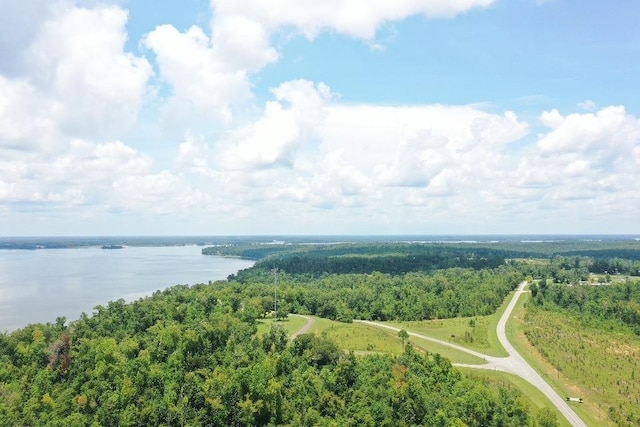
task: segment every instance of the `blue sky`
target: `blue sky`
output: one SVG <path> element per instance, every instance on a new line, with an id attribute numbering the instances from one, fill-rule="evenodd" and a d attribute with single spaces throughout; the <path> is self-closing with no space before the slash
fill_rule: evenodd
<path id="1" fill-rule="evenodd" d="M 640 179 L 640 107 L 637 90 L 640 67 L 640 5 L 620 0 L 605 2 L 569 0 L 362 0 L 340 1 L 250 0 L 120 1 L 30 0 L 0 4 L 0 235 L 205 234 L 325 234 L 640 233 L 640 193 L 633 184 Z"/>

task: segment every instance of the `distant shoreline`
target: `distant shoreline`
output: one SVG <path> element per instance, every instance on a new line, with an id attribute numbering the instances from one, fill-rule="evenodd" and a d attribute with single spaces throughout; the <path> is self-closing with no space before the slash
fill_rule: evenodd
<path id="1" fill-rule="evenodd" d="M 640 240 L 640 233 L 619 233 L 561 234 L 546 233 L 534 234 L 521 233 L 507 234 L 427 234 L 418 233 L 414 234 L 328 234 L 324 235 L 314 234 L 232 235 L 178 235 L 162 236 L 144 235 L 99 236 L 0 236 L 0 245 L 13 242 L 19 242 L 31 244 L 49 244 L 56 243 L 66 245 L 91 246 L 106 244 L 125 244 L 151 246 L 169 246 L 179 244 L 211 245 L 215 244 L 262 243 L 282 242 L 295 243 L 350 242 L 383 241 L 477 241 L 486 242 L 494 240 L 504 241 L 551 240 L 571 241 L 576 240 Z"/>
<path id="2" fill-rule="evenodd" d="M 596 242 L 640 242 L 640 234 L 594 234 L 576 235 L 546 234 L 534 235 L 530 234 L 460 235 L 427 235 L 418 234 L 414 235 L 282 235 L 246 236 L 60 236 L 56 237 L 34 236 L 0 237 L 0 250 L 19 250 L 64 249 L 96 247 L 102 247 L 106 249 L 114 249 L 122 247 L 146 247 L 195 246 L 205 247 L 216 246 L 291 244 L 311 244 L 362 243 L 371 242 L 429 244 L 478 244 L 529 243 Z"/>

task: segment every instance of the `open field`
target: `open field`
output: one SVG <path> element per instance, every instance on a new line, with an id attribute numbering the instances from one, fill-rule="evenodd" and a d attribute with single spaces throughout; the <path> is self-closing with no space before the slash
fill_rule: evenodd
<path id="1" fill-rule="evenodd" d="M 324 335 L 333 340 L 343 349 L 362 355 L 372 353 L 401 354 L 402 344 L 397 332 L 361 323 L 343 323 L 321 318 L 314 317 L 315 322 L 309 332 L 319 335 Z M 423 322 L 386 322 L 389 324 L 426 335 L 446 340 L 452 335 L 475 329 L 475 336 L 482 334 L 483 339 L 473 340 L 476 344 L 475 349 L 482 352 L 502 356 L 507 354 L 499 343 L 495 332 L 497 323 L 511 299 L 509 296 L 494 315 Z M 555 415 L 559 426 L 569 426 L 568 422 L 543 394 L 525 380 L 514 375 L 495 371 L 474 369 L 461 367 L 461 371 L 466 375 L 484 378 L 488 381 L 507 384 L 516 388 L 522 393 L 522 401 L 533 410 L 532 414 L 536 414 L 544 408 L 552 411 Z M 427 351 L 439 353 L 454 363 L 471 364 L 483 364 L 483 359 L 428 341 L 413 336 L 408 341 L 419 351 Z M 291 335 L 304 326 L 307 320 L 297 317 L 290 317 L 283 323 Z M 574 409 L 591 425 L 606 425 L 585 413 L 586 406 L 576 404 Z M 528 293 L 521 297 L 520 302 L 512 319 L 517 321 L 522 314 L 524 300 L 530 298 Z M 272 319 L 261 320 L 258 334 L 264 334 L 273 323 Z M 508 333 L 511 337 L 515 329 L 522 328 L 520 324 L 513 326 L 511 321 L 508 326 Z M 555 389 L 560 389 L 554 381 L 550 381 Z M 564 395 L 576 395 L 567 391 L 560 394 Z M 458 343 L 468 347 L 475 347 L 463 342 Z M 489 344 L 492 338 L 494 345 Z M 545 378 L 550 380 L 548 373 Z"/>
<path id="2" fill-rule="evenodd" d="M 577 414 L 589 425 L 607 426 L 626 425 L 622 422 L 614 423 L 608 416 L 609 408 L 619 408 L 615 410 L 638 407 L 639 382 L 628 381 L 640 362 L 640 338 L 627 336 L 625 342 L 621 346 L 620 335 L 598 330 L 581 328 L 577 322 L 557 313 L 541 312 L 534 314 L 523 307 L 531 295 L 524 295 L 518 303 L 507 329 L 509 340 L 518 351 L 549 383 L 560 395 L 582 397 L 584 404 L 572 405 Z M 535 333 L 534 341 L 537 347 L 532 346 L 524 332 Z M 624 352 L 606 351 L 613 348 L 624 349 Z M 631 350 L 635 351 L 635 356 L 625 353 Z M 618 347 L 612 347 L 613 343 L 618 343 Z"/>
<path id="3" fill-rule="evenodd" d="M 289 336 L 291 337 L 292 335 L 306 324 L 306 319 L 299 317 L 294 316 L 290 316 L 285 319 L 276 322 L 281 325 L 286 329 Z M 257 335 L 261 336 L 268 332 L 273 324 L 275 319 L 271 318 L 265 318 L 257 321 Z"/>
<path id="4" fill-rule="evenodd" d="M 369 352 L 376 352 L 396 355 L 402 352 L 402 341 L 395 332 L 360 323 L 342 323 L 316 317 L 316 322 L 311 331 L 319 335 L 324 334 L 336 342 L 338 346 L 348 351 L 352 351 L 362 354 Z M 434 343 L 413 337 L 407 340 L 419 351 L 427 351 L 440 354 L 454 363 L 477 364 L 483 364 L 483 360 L 468 354 Z"/>
<path id="5" fill-rule="evenodd" d="M 486 316 L 479 316 L 459 318 L 400 322 L 395 321 L 389 322 L 381 322 L 400 328 L 463 346 L 491 356 L 504 357 L 509 356 L 500 343 L 496 334 L 497 323 L 504 312 L 513 294 L 507 296 L 502 304 L 494 314 Z"/>
<path id="6" fill-rule="evenodd" d="M 315 319 L 315 323 L 308 332 L 318 335 L 325 334 L 336 342 L 339 347 L 347 351 L 353 351 L 359 354 L 374 353 L 385 353 L 395 355 L 402 353 L 402 342 L 396 333 L 375 327 L 357 323 L 344 323 L 311 316 Z M 412 337 L 406 341 L 411 342 L 415 349 L 422 351 L 427 351 L 440 354 L 455 363 L 474 364 L 484 364 L 483 360 L 468 354 L 431 342 Z M 289 316 L 287 319 L 277 322 L 287 329 L 289 337 L 306 324 L 306 319 L 299 317 Z M 258 320 L 257 336 L 261 336 L 268 332 L 274 322 L 272 318 Z"/>
<path id="7" fill-rule="evenodd" d="M 312 332 L 319 334 L 325 333 L 329 337 L 337 342 L 340 347 L 362 354 L 369 352 L 378 352 L 398 355 L 401 351 L 401 342 L 396 333 L 364 324 L 353 323 L 349 324 L 331 321 L 326 319 L 317 318 Z M 545 407 L 555 412 L 559 426 L 566 427 L 570 425 L 567 421 L 542 393 L 525 380 L 514 375 L 496 371 L 465 368 L 458 368 L 466 375 L 487 378 L 493 381 L 508 383 L 522 392 L 522 399 L 529 407 L 534 408 L 533 415 Z M 471 355 L 413 337 L 409 339 L 416 349 L 440 353 L 454 363 L 483 364 L 482 360 Z M 506 307 L 506 303 L 501 308 L 491 327 L 494 331 L 497 320 Z"/>

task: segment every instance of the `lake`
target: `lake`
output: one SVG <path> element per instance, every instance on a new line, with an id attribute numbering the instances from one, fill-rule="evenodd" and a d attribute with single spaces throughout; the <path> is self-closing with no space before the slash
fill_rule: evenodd
<path id="1" fill-rule="evenodd" d="M 185 246 L 131 247 L 110 250 L 97 247 L 85 247 L 68 249 L 0 250 L 0 332 L 18 329 L 30 323 L 54 322 L 57 316 L 65 316 L 70 321 L 78 318 L 83 311 L 91 315 L 95 306 L 103 305 L 121 298 L 132 301 L 164 288 L 179 284 L 194 284 L 226 279 L 228 275 L 253 265 L 253 261 L 202 255 L 200 246 L 189 245 Z"/>

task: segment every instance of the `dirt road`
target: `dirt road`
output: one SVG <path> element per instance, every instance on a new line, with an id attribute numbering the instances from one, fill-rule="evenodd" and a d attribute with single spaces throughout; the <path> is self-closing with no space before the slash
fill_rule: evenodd
<path id="1" fill-rule="evenodd" d="M 304 326 L 297 331 L 295 333 L 291 335 L 290 339 L 292 340 L 296 338 L 298 336 L 307 333 L 315 323 L 315 319 L 311 317 L 302 315 L 294 314 L 289 314 L 289 316 L 297 317 L 306 319 L 307 321 Z"/>

